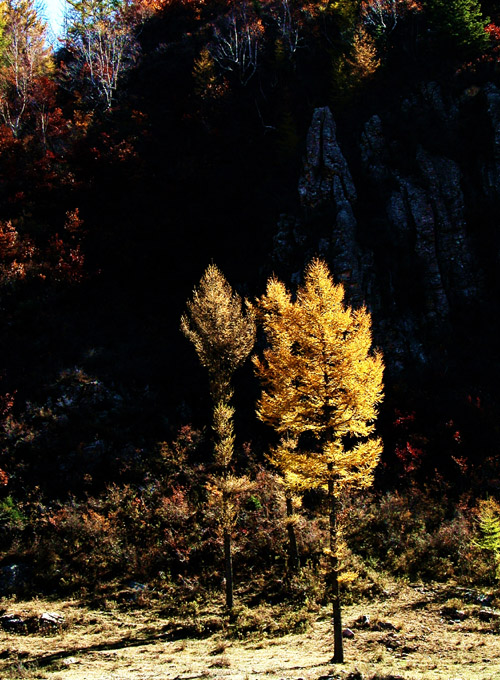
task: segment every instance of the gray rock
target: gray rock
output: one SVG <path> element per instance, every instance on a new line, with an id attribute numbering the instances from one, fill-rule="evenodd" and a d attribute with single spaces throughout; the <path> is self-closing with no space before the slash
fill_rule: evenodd
<path id="1" fill-rule="evenodd" d="M 336 123 L 328 106 L 314 111 L 306 143 L 306 151 L 298 188 L 301 211 L 299 216 L 280 219 L 273 249 L 273 262 L 289 271 L 288 280 L 298 281 L 304 266 L 315 254 L 327 260 L 335 280 L 344 283 L 347 303 L 356 306 L 366 303 L 376 321 L 376 342 L 383 345 L 388 372 L 399 373 L 409 363 L 427 364 L 434 354 L 436 338 L 444 331 L 448 332 L 476 307 L 481 314 L 487 280 L 493 280 L 495 253 L 488 254 L 485 237 L 494 226 L 487 217 L 493 215 L 500 195 L 500 88 L 493 84 L 470 88 L 460 96 L 434 82 L 427 82 L 414 89 L 400 105 L 371 116 L 360 132 L 357 152 L 352 155 L 362 163 L 353 165 L 338 141 Z M 483 125 L 486 130 L 477 137 L 481 147 L 476 150 L 467 138 L 466 125 Z M 476 224 L 476 217 L 487 216 L 484 227 Z M 482 117 L 490 117 L 492 133 Z M 489 135 L 492 139 L 490 153 L 487 144 Z"/>
<path id="2" fill-rule="evenodd" d="M 437 117 L 442 124 L 444 129 L 449 133 L 454 135 L 457 131 L 459 110 L 457 104 L 453 99 L 444 97 L 441 86 L 437 83 L 432 81 L 428 83 L 424 83 L 421 88 L 424 106 Z"/>
<path id="3" fill-rule="evenodd" d="M 365 125 L 361 135 L 360 146 L 361 157 L 366 170 L 372 181 L 378 184 L 384 183 L 391 178 L 389 150 L 383 132 L 382 119 L 377 115 L 373 115 Z"/>
<path id="4" fill-rule="evenodd" d="M 349 628 L 345 628 L 342 632 L 342 636 L 347 639 L 351 639 L 355 637 L 355 635 L 353 631 Z"/>
<path id="5" fill-rule="evenodd" d="M 79 660 L 75 657 L 68 657 L 64 659 L 60 662 L 65 666 L 68 666 L 79 663 Z"/>
<path id="6" fill-rule="evenodd" d="M 341 193 L 349 203 L 355 202 L 357 197 L 351 174 L 346 160 L 337 141 L 336 134 L 336 126 L 331 111 L 327 106 L 314 111 L 311 125 L 308 132 L 306 154 L 303 172 L 299 181 L 299 194 L 302 205 L 306 208 L 317 208 L 325 203 L 330 203 L 334 196 L 334 179 L 338 178 L 341 185 Z"/>
<path id="7" fill-rule="evenodd" d="M 478 616 L 480 620 L 486 621 L 490 621 L 494 620 L 499 621 L 500 619 L 500 611 L 494 609 L 488 608 L 484 608 L 479 611 Z"/>
<path id="8" fill-rule="evenodd" d="M 496 86 L 492 83 L 488 83 L 484 88 L 487 102 L 487 112 L 492 124 L 493 132 L 493 164 L 488 166 L 485 170 L 483 176 L 484 188 L 487 195 L 496 196 L 500 195 L 500 92 Z"/>
<path id="9" fill-rule="evenodd" d="M 11 632 L 25 632 L 27 625 L 27 620 L 19 615 L 11 614 L 5 614 L 0 617 L 0 626 L 5 630 Z"/>
<path id="10" fill-rule="evenodd" d="M 425 296 L 426 321 L 433 323 L 447 319 L 453 302 L 461 303 L 476 299 L 480 290 L 480 282 L 473 256 L 473 250 L 466 231 L 465 201 L 461 186 L 461 172 L 456 162 L 450 159 L 431 155 L 419 146 L 416 157 L 419 176 L 401 176 L 394 170 L 393 177 L 400 187 L 390 193 L 386 206 L 386 214 L 398 247 L 410 251 L 412 242 L 422 276 L 423 292 Z"/>
<path id="11" fill-rule="evenodd" d="M 408 204 L 405 198 L 405 194 L 402 187 L 397 191 L 393 191 L 388 200 L 386 206 L 386 212 L 389 222 L 393 225 L 395 240 L 401 245 L 405 244 L 408 240 L 412 233 L 412 225 L 410 222 L 410 216 L 408 208 Z"/>
<path id="12" fill-rule="evenodd" d="M 415 234 L 415 252 L 420 262 L 423 273 L 423 281 L 426 300 L 426 313 L 427 319 L 433 321 L 446 318 L 449 313 L 449 304 L 443 282 L 436 247 L 435 217 L 432 202 L 426 191 L 410 178 L 397 177 L 404 203 L 408 207 L 402 226 L 407 231 L 407 226 L 411 221 Z M 400 230 L 400 224 L 396 222 L 393 227 Z"/>
<path id="13" fill-rule="evenodd" d="M 65 622 L 65 617 L 61 614 L 54 612 L 46 612 L 41 615 L 39 619 L 39 623 L 41 628 L 52 629 L 56 629 L 61 627 Z"/>
<path id="14" fill-rule="evenodd" d="M 277 264 L 285 265 L 290 263 L 295 252 L 300 251 L 305 242 L 305 237 L 301 230 L 301 225 L 299 220 L 292 215 L 281 214 L 277 225 L 278 229 L 273 238 L 272 260 Z"/>
<path id="15" fill-rule="evenodd" d="M 456 162 L 451 159 L 429 155 L 420 147 L 417 154 L 417 162 L 430 199 L 433 205 L 435 218 L 436 250 L 444 283 L 450 299 L 456 298 L 459 302 L 476 298 L 479 292 L 479 285 L 472 255 L 472 247 L 466 232 L 465 201 L 461 186 L 461 172 Z"/>
<path id="16" fill-rule="evenodd" d="M 357 194 L 349 167 L 336 138 L 336 126 L 329 107 L 315 109 L 307 138 L 307 147 L 303 170 L 299 182 L 299 195 L 301 204 L 306 214 L 324 212 L 332 216 L 332 224 L 329 237 L 320 239 L 314 250 L 327 259 L 335 279 L 344 284 L 349 301 L 357 306 L 363 302 L 363 272 L 361 264 L 362 254 L 357 241 L 357 222 L 353 208 L 357 198 Z"/>
<path id="17" fill-rule="evenodd" d="M 371 620 L 369 615 L 362 615 L 355 621 L 355 625 L 359 627 L 367 627 L 371 624 L 370 623 Z"/>

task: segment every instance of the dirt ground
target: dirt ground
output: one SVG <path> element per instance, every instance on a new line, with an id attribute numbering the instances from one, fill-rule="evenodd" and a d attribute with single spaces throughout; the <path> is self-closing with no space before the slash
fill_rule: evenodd
<path id="1" fill-rule="evenodd" d="M 184 637 L 181 627 L 159 614 L 155 606 L 125 610 L 119 606 L 108 606 L 106 610 L 92 610 L 75 601 L 36 601 L 25 602 L 4 599 L 1 603 L 3 613 L 34 618 L 44 612 L 59 612 L 66 620 L 61 629 L 49 633 L 0 631 L 0 679 L 93 680 L 194 680 L 198 679 L 265 680 L 316 680 L 322 676 L 345 679 L 358 670 L 358 678 L 395 678 L 406 680 L 500 680 L 500 618 L 493 608 L 487 607 L 469 591 L 445 586 L 415 586 L 392 584 L 382 599 L 343 607 L 343 623 L 353 631 L 354 637 L 345 640 L 345 665 L 333 665 L 331 625 L 327 609 L 314 615 L 310 626 L 302 633 L 273 637 L 259 632 L 240 639 L 234 636 L 228 639 L 223 629 L 196 637 Z M 208 609 L 197 614 L 201 621 L 212 614 Z"/>

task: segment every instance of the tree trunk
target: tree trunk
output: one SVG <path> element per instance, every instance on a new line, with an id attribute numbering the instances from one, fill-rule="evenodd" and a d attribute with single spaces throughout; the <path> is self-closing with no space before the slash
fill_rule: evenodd
<path id="1" fill-rule="evenodd" d="M 291 572 L 296 573 L 300 567 L 300 562 L 296 537 L 294 527 L 290 520 L 287 524 L 287 528 L 289 541 L 289 568 Z M 286 493 L 286 504 L 287 518 L 290 519 L 293 515 L 293 509 L 291 493 L 287 488 Z"/>
<path id="2" fill-rule="evenodd" d="M 229 611 L 231 611 L 233 607 L 233 573 L 232 566 L 231 543 L 231 536 L 228 528 L 224 528 L 224 545 L 225 567 L 225 577 L 226 583 L 225 587 L 226 597 L 226 606 Z"/>
<path id="3" fill-rule="evenodd" d="M 334 663 L 344 663 L 341 611 L 338 575 L 339 575 L 338 552 L 338 547 L 337 504 L 337 500 L 334 494 L 334 483 L 332 479 L 328 483 L 328 492 L 330 504 L 330 557 L 330 580 L 333 615 L 334 643 L 334 655 L 332 661 Z"/>

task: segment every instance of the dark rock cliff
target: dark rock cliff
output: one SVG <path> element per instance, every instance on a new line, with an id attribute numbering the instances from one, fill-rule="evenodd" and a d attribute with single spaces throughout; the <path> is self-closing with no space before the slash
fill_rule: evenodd
<path id="1" fill-rule="evenodd" d="M 327 259 L 336 280 L 344 283 L 348 300 L 355 305 L 366 303 L 375 315 L 377 340 L 384 348 L 389 370 L 399 371 L 409 364 L 427 366 L 438 345 L 444 346 L 457 333 L 464 338 L 473 319 L 476 330 L 486 324 L 486 317 L 496 316 L 498 287 L 499 241 L 496 224 L 500 194 L 500 92 L 493 84 L 444 93 L 438 83 L 425 83 L 395 106 L 370 117 L 344 148 L 332 113 L 328 107 L 315 109 L 307 138 L 307 145 L 299 185 L 300 215 L 282 215 L 275 239 L 274 266 L 288 266 L 296 277 L 307 260 L 318 254 Z M 446 346 L 441 355 L 446 358 Z"/>

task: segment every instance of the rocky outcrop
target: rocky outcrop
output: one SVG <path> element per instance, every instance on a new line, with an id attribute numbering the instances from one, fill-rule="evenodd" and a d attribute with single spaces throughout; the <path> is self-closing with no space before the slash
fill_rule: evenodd
<path id="1" fill-rule="evenodd" d="M 450 134 L 455 136 L 458 130 L 459 108 L 456 101 L 451 98 L 444 95 L 442 89 L 438 83 L 432 81 L 427 83 L 423 83 L 420 89 L 424 107 L 433 117 L 437 118 L 443 128 Z"/>
<path id="2" fill-rule="evenodd" d="M 302 206 L 306 208 L 316 209 L 339 199 L 352 205 L 357 199 L 355 186 L 346 160 L 337 141 L 335 121 L 329 108 L 325 107 L 314 110 L 312 122 L 307 135 L 307 146 L 303 172 L 299 181 L 299 194 Z"/>
<path id="3" fill-rule="evenodd" d="M 28 634 L 40 632 L 52 632 L 61 630 L 65 623 L 65 618 L 62 614 L 55 612 L 45 612 L 40 615 L 36 615 L 30 616 L 14 614 L 3 614 L 0 618 L 0 628 L 6 631 L 21 634 Z"/>
<path id="4" fill-rule="evenodd" d="M 420 144 L 417 148 L 414 161 L 414 173 L 408 177 L 392 165 L 379 116 L 374 116 L 365 126 L 361 141 L 361 154 L 366 174 L 373 186 L 374 193 L 385 199 L 385 213 L 389 228 L 399 249 L 407 252 L 412 250 L 415 258 L 415 271 L 420 272 L 420 281 L 425 318 L 428 323 L 435 323 L 447 319 L 454 304 L 459 305 L 475 299 L 479 293 L 480 277 L 474 262 L 471 243 L 467 234 L 465 211 L 465 198 L 461 187 L 462 177 L 458 163 L 452 159 L 431 154 Z M 449 120 L 441 110 L 444 122 Z"/>
<path id="5" fill-rule="evenodd" d="M 446 318 L 449 312 L 449 304 L 443 282 L 437 251 L 434 210 L 427 192 L 410 178 L 398 178 L 399 192 L 391 196 L 387 212 L 392 227 L 399 232 L 398 236 L 401 240 L 405 235 L 409 242 L 414 242 L 414 251 L 420 262 L 427 320 L 433 321 Z M 395 210 L 396 205 L 399 209 Z"/>
<path id="6" fill-rule="evenodd" d="M 377 316 L 377 322 L 394 365 L 403 366 L 408 356 L 419 363 L 427 361 L 426 342 L 459 317 L 466 318 L 470 309 L 485 295 L 484 262 L 478 249 L 478 232 L 485 227 L 472 221 L 476 212 L 484 217 L 492 200 L 500 200 L 500 91 L 493 85 L 470 88 L 458 96 L 443 92 L 438 83 L 425 83 L 401 101 L 398 109 L 372 115 L 359 132 L 358 156 L 346 157 L 338 141 L 336 125 L 330 108 L 315 109 L 308 134 L 303 169 L 299 182 L 300 215 L 282 217 L 274 242 L 276 262 L 294 262 L 298 272 L 312 255 L 319 254 L 327 259 L 336 280 L 344 283 L 349 302 L 356 305 L 365 302 Z M 479 149 L 467 135 L 471 106 L 482 109 L 482 128 L 479 132 L 486 140 Z"/>
<path id="7" fill-rule="evenodd" d="M 361 142 L 360 147 L 361 157 L 368 174 L 375 182 L 380 183 L 388 181 L 391 175 L 390 166 L 390 156 L 383 130 L 382 120 L 378 115 L 374 115 L 369 119 L 365 125 L 361 135 Z"/>
<path id="8" fill-rule="evenodd" d="M 323 213 L 330 222 L 330 233 L 318 241 L 316 252 L 327 257 L 338 280 L 344 283 L 349 298 L 355 304 L 359 304 L 363 298 L 362 269 L 361 263 L 362 253 L 357 241 L 357 222 L 354 212 L 357 194 L 349 167 L 337 140 L 335 122 L 328 106 L 315 110 L 307 138 L 306 156 L 303 171 L 299 181 L 299 195 L 301 204 L 307 219 Z"/>
<path id="9" fill-rule="evenodd" d="M 485 166 L 483 184 L 487 195 L 492 198 L 500 195 L 500 92 L 494 84 L 490 83 L 485 86 L 484 90 L 486 98 L 488 116 L 491 123 L 493 135 L 493 159 Z"/>
<path id="10" fill-rule="evenodd" d="M 432 206 L 434 215 L 434 230 L 436 242 L 436 257 L 439 263 L 446 294 L 452 303 L 455 299 L 458 304 L 477 298 L 479 290 L 479 276 L 473 260 L 473 247 L 467 234 L 465 212 L 465 199 L 461 186 L 462 178 L 460 168 L 456 162 L 448 158 L 433 156 L 427 154 L 421 146 L 417 153 L 417 161 L 424 186 Z"/>

